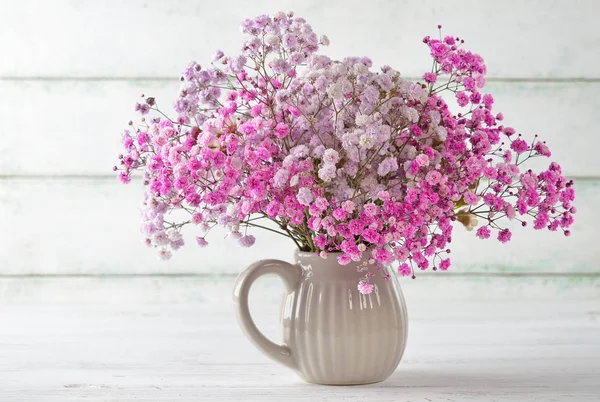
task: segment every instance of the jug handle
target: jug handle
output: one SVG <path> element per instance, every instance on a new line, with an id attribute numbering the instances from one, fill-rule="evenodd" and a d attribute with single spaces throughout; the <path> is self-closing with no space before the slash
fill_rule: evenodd
<path id="1" fill-rule="evenodd" d="M 234 287 L 233 299 L 239 324 L 245 334 L 252 343 L 263 353 L 275 361 L 280 363 L 289 368 L 296 370 L 297 366 L 292 352 L 286 344 L 280 345 L 276 344 L 263 335 L 257 327 L 252 318 L 249 310 L 248 301 L 249 290 L 255 280 L 264 275 L 269 274 L 276 274 L 283 280 L 288 294 L 295 291 L 298 283 L 302 276 L 302 267 L 280 260 L 270 259 L 256 262 L 250 266 L 237 277 Z"/>

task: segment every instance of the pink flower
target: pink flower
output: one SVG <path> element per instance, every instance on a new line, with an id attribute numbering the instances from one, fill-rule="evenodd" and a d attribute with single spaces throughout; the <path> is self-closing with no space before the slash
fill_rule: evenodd
<path id="1" fill-rule="evenodd" d="M 392 260 L 393 255 L 387 250 L 383 248 L 377 248 L 373 250 L 372 254 L 376 261 L 382 264 L 389 264 Z"/>
<path id="2" fill-rule="evenodd" d="M 515 132 L 515 130 L 513 128 L 509 127 L 505 127 L 503 131 L 503 132 L 506 136 L 510 136 L 514 134 Z"/>
<path id="3" fill-rule="evenodd" d="M 427 183 L 433 186 L 434 185 L 438 184 L 442 178 L 442 177 L 441 173 L 435 170 L 432 170 L 427 173 L 426 178 Z"/>
<path id="4" fill-rule="evenodd" d="M 502 229 L 498 234 L 498 240 L 503 243 L 509 242 L 512 236 L 511 232 L 507 229 Z"/>
<path id="5" fill-rule="evenodd" d="M 196 241 L 198 245 L 199 246 L 203 248 L 207 246 L 208 246 L 208 242 L 206 241 L 204 237 L 196 237 Z"/>
<path id="6" fill-rule="evenodd" d="M 315 201 L 315 205 L 318 209 L 322 211 L 326 209 L 329 205 L 329 203 L 326 199 L 322 197 L 318 197 Z"/>
<path id="7" fill-rule="evenodd" d="M 485 94 L 482 99 L 485 107 L 488 109 L 491 109 L 494 102 L 493 96 L 490 94 Z M 499 120 L 501 120 L 500 118 Z"/>
<path id="8" fill-rule="evenodd" d="M 412 273 L 412 271 L 410 267 L 407 263 L 403 263 L 399 265 L 398 269 L 398 273 L 402 276 L 410 276 Z"/>
<path id="9" fill-rule="evenodd" d="M 420 127 L 418 125 L 414 124 L 410 126 L 410 130 L 411 134 L 417 137 L 421 135 L 422 135 L 422 131 Z"/>
<path id="10" fill-rule="evenodd" d="M 463 196 L 463 198 L 464 202 L 468 205 L 474 205 L 476 204 L 478 200 L 478 196 L 471 192 L 472 191 L 467 191 Z"/>
<path id="11" fill-rule="evenodd" d="M 551 156 L 551 153 L 548 147 L 545 143 L 546 142 L 537 141 L 534 146 L 534 150 L 539 154 L 544 156 L 549 157 Z"/>
<path id="12" fill-rule="evenodd" d="M 118 177 L 118 179 L 121 183 L 126 184 L 130 183 L 131 179 L 127 174 L 123 172 L 119 172 Z"/>
<path id="13" fill-rule="evenodd" d="M 460 92 L 456 93 L 456 99 L 459 106 L 462 107 L 466 106 L 469 102 L 469 98 L 467 94 L 463 92 Z"/>
<path id="14" fill-rule="evenodd" d="M 337 260 L 340 265 L 346 265 L 350 263 L 351 262 L 351 258 L 349 255 L 345 254 L 338 256 Z"/>
<path id="15" fill-rule="evenodd" d="M 465 77 L 463 81 L 464 86 L 467 91 L 472 91 L 474 88 L 475 90 L 475 82 L 473 78 L 469 77 Z"/>
<path id="16" fill-rule="evenodd" d="M 473 92 L 469 98 L 471 103 L 475 105 L 480 103 L 481 99 L 481 94 L 478 92 Z"/>
<path id="17" fill-rule="evenodd" d="M 346 213 L 343 209 L 339 208 L 338 208 L 333 211 L 333 215 L 335 219 L 339 221 L 343 221 L 346 217 Z"/>
<path id="18" fill-rule="evenodd" d="M 250 110 L 250 115 L 253 117 L 259 116 L 262 110 L 262 104 L 258 104 L 253 106 L 252 106 Z"/>
<path id="19" fill-rule="evenodd" d="M 437 78 L 437 77 L 434 73 L 428 72 L 424 74 L 423 75 L 422 77 L 425 82 L 432 84 L 436 82 Z"/>
<path id="20" fill-rule="evenodd" d="M 198 212 L 196 212 L 192 214 L 192 216 L 191 220 L 194 225 L 198 225 L 203 222 L 204 218 L 202 213 Z"/>
<path id="21" fill-rule="evenodd" d="M 477 229 L 476 234 L 477 237 L 481 239 L 488 239 L 490 236 L 490 229 L 486 226 L 481 226 L 481 227 Z"/>
<path id="22" fill-rule="evenodd" d="M 358 284 L 358 289 L 361 294 L 366 295 L 372 293 L 373 289 L 374 289 L 374 285 L 364 281 L 360 281 Z"/>
<path id="23" fill-rule="evenodd" d="M 415 159 L 416 162 L 418 166 L 423 167 L 428 165 L 430 161 L 428 156 L 424 154 L 419 154 Z"/>
<path id="24" fill-rule="evenodd" d="M 355 219 L 352 219 L 348 224 L 348 228 L 351 234 L 355 235 L 359 235 L 362 233 L 364 226 L 359 220 Z"/>
<path id="25" fill-rule="evenodd" d="M 351 213 L 353 212 L 355 208 L 355 204 L 353 201 L 347 200 L 342 203 L 342 207 L 347 213 Z"/>
<path id="26" fill-rule="evenodd" d="M 442 259 L 439 265 L 439 269 L 442 271 L 446 271 L 450 266 L 451 264 L 450 259 Z"/>
<path id="27" fill-rule="evenodd" d="M 135 111 L 138 111 L 141 115 L 145 115 L 148 114 L 150 109 L 148 105 L 146 104 L 144 104 L 136 103 L 135 107 Z"/>
<path id="28" fill-rule="evenodd" d="M 519 138 L 512 142 L 510 148 L 514 151 L 518 153 L 522 153 L 528 151 L 529 147 L 525 141 Z"/>
<path id="29" fill-rule="evenodd" d="M 286 124 L 282 123 L 278 123 L 276 127 L 275 128 L 275 133 L 277 137 L 278 138 L 282 138 L 286 137 L 289 133 L 289 128 Z"/>
<path id="30" fill-rule="evenodd" d="M 292 116 L 297 117 L 301 116 L 301 113 L 299 109 L 294 106 L 289 106 L 288 109 Z"/>
<path id="31" fill-rule="evenodd" d="M 365 214 L 370 217 L 374 217 L 378 212 L 379 209 L 376 204 L 370 203 L 369 204 L 365 204 L 363 208 L 364 208 Z"/>
<path id="32" fill-rule="evenodd" d="M 489 167 L 484 168 L 483 173 L 484 178 L 495 179 L 497 178 L 497 169 L 493 168 L 495 167 L 487 166 Z"/>
<path id="33" fill-rule="evenodd" d="M 321 234 L 314 237 L 313 238 L 313 243 L 318 247 L 322 249 L 324 248 L 327 243 L 327 240 L 325 236 Z"/>
<path id="34" fill-rule="evenodd" d="M 281 204 L 279 202 L 275 201 L 271 201 L 267 206 L 265 211 L 267 215 L 268 216 L 273 219 L 279 214 L 281 208 Z"/>

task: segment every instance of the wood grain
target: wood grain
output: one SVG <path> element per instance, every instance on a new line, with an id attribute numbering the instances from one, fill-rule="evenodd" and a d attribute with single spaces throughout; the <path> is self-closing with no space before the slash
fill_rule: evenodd
<path id="1" fill-rule="evenodd" d="M 30 81 L 0 81 L 0 118 L 3 123 L 0 133 L 0 175 L 112 175 L 112 167 L 117 161 L 117 154 L 122 151 L 120 136 L 130 119 L 138 119 L 132 108 L 142 93 L 155 96 L 164 112 L 169 112 L 179 85 L 177 81 L 117 81 L 54 81 L 50 82 Z M 600 177 L 600 163 L 596 147 L 592 145 L 598 135 L 596 113 L 600 108 L 600 83 L 502 83 L 489 83 L 487 90 L 496 97 L 495 110 L 502 111 L 505 117 L 504 123 L 517 128 L 530 140 L 537 133 L 548 143 L 553 152 L 552 160 L 561 162 L 566 175 Z M 538 167 L 550 161 L 540 157 L 529 166 Z"/>
<path id="2" fill-rule="evenodd" d="M 253 232 L 259 239 L 254 247 L 246 249 L 240 247 L 219 229 L 208 238 L 212 245 L 201 250 L 194 244 L 195 228 L 184 232 L 188 245 L 175 253 L 174 257 L 168 262 L 159 261 L 153 251 L 142 244 L 137 211 L 142 195 L 142 188 L 137 184 L 123 185 L 112 179 L 64 179 L 60 180 L 12 179 L 0 181 L 0 274 L 108 274 L 205 273 L 214 274 L 237 273 L 254 261 L 263 258 L 292 259 L 294 244 L 286 238 L 263 230 Z M 451 245 L 453 265 L 450 272 L 511 273 L 529 272 L 566 273 L 580 272 L 600 273 L 600 247 L 597 241 L 596 228 L 600 226 L 598 207 L 600 200 L 600 181 L 582 181 L 576 183 L 578 213 L 569 239 L 558 233 L 535 231 L 531 228 L 514 227 L 513 241 L 504 245 L 494 240 L 485 241 L 475 238 L 474 232 L 466 232 L 462 227 L 456 227 Z"/>
<path id="3" fill-rule="evenodd" d="M 466 38 L 469 48 L 480 53 L 487 59 L 490 75 L 494 77 L 599 78 L 596 55 L 600 52 L 600 33 L 596 28 L 596 18 L 600 9 L 599 3 L 593 0 L 563 1 L 503 1 L 501 6 L 493 2 L 464 0 L 457 4 L 439 0 L 430 0 L 421 2 L 380 0 L 367 4 L 360 0 L 310 1 L 245 1 L 225 2 L 182 0 L 163 2 L 112 0 L 101 2 L 87 2 L 26 0 L 20 1 L 3 0 L 0 5 L 0 53 L 4 55 L 0 68 L 0 76 L 20 77 L 27 76 L 176 77 L 191 59 L 207 64 L 217 47 L 234 53 L 241 46 L 242 38 L 238 27 L 242 18 L 289 9 L 308 19 L 319 34 L 328 34 L 333 45 L 326 52 L 337 58 L 349 55 L 369 55 L 378 64 L 391 64 L 408 76 L 419 76 L 430 68 L 427 50 L 420 40 L 426 35 L 437 35 L 436 25 L 443 24 L 444 32 Z"/>
<path id="4" fill-rule="evenodd" d="M 368 386 L 344 387 L 315 386 L 301 382 L 292 372 L 269 361 L 246 340 L 236 323 L 230 298 L 232 282 L 165 278 L 159 279 L 0 279 L 0 401 L 67 401 L 83 399 L 93 401 L 329 401 L 597 401 L 600 394 L 599 375 L 600 336 L 599 283 L 572 283 L 566 278 L 553 280 L 551 284 L 538 279 L 501 278 L 490 283 L 466 278 L 431 278 L 421 281 L 412 281 L 404 286 L 409 311 L 410 327 L 407 351 L 397 371 L 385 382 Z M 252 312 L 260 328 L 274 340 L 280 294 L 277 281 L 266 279 L 256 284 L 251 300 Z"/>

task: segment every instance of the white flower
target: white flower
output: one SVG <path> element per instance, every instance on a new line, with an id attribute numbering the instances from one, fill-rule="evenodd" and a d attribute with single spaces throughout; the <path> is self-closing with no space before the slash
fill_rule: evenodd
<path id="1" fill-rule="evenodd" d="M 348 94 L 352 93 L 353 89 L 352 83 L 348 80 L 344 78 L 342 78 L 340 82 L 341 83 L 342 93 L 343 94 Z"/>
<path id="2" fill-rule="evenodd" d="M 355 120 L 356 125 L 360 127 L 365 126 L 369 121 L 369 116 L 367 115 L 361 114 L 357 114 Z"/>
<path id="3" fill-rule="evenodd" d="M 413 108 L 408 108 L 407 110 L 409 117 L 410 121 L 414 123 L 418 121 L 419 119 L 419 115 L 417 110 Z"/>
<path id="4" fill-rule="evenodd" d="M 322 159 L 323 159 L 324 164 L 333 165 L 335 165 L 339 160 L 339 154 L 336 150 L 332 149 L 326 149 L 324 152 Z"/>
<path id="5" fill-rule="evenodd" d="M 368 71 L 368 70 L 367 66 L 362 63 L 359 62 L 354 64 L 353 69 L 354 74 L 359 75 L 363 75 L 367 73 Z"/>
<path id="6" fill-rule="evenodd" d="M 166 249 L 162 248 L 158 250 L 158 257 L 162 260 L 169 260 L 172 256 L 172 252 Z"/>
<path id="7" fill-rule="evenodd" d="M 297 185 L 299 181 L 298 175 L 294 175 L 290 180 L 290 186 L 292 186 L 292 187 Z"/>
<path id="8" fill-rule="evenodd" d="M 282 165 L 282 166 L 286 168 L 290 167 L 295 163 L 297 158 L 296 157 L 295 155 L 287 155 L 284 159 Z"/>
<path id="9" fill-rule="evenodd" d="M 370 149 L 373 145 L 373 141 L 370 135 L 365 134 L 361 136 L 359 140 L 359 146 L 362 148 L 366 149 Z"/>
<path id="10" fill-rule="evenodd" d="M 319 169 L 318 174 L 319 178 L 324 181 L 327 182 L 335 178 L 337 174 L 336 173 L 336 167 L 333 165 L 325 164 Z"/>
<path id="11" fill-rule="evenodd" d="M 176 230 L 171 228 L 172 229 L 167 230 L 167 232 L 166 233 L 170 241 L 177 241 L 183 238 L 182 237 L 181 233 Z"/>
<path id="12" fill-rule="evenodd" d="M 236 204 L 230 204 L 227 208 L 226 214 L 231 217 L 235 217 L 236 216 L 238 212 L 238 208 Z"/>
<path id="13" fill-rule="evenodd" d="M 264 37 L 264 40 L 267 45 L 273 46 L 277 46 L 279 43 L 279 37 L 276 35 L 269 34 Z"/>
<path id="14" fill-rule="evenodd" d="M 411 160 L 415 159 L 416 155 L 417 155 L 417 151 L 415 147 L 411 145 L 409 145 L 405 147 L 401 155 L 402 158 L 405 159 Z"/>
<path id="15" fill-rule="evenodd" d="M 299 189 L 296 197 L 299 203 L 303 205 L 307 206 L 311 204 L 314 198 L 311 190 L 305 187 L 303 187 Z"/>
<path id="16" fill-rule="evenodd" d="M 164 232 L 166 231 L 161 231 L 157 232 L 152 236 L 153 244 L 160 246 L 166 245 L 170 243 L 169 236 Z"/>
<path id="17" fill-rule="evenodd" d="M 438 126 L 436 129 L 437 138 L 441 141 L 445 141 L 447 137 L 447 130 L 444 128 L 446 127 Z"/>
<path id="18" fill-rule="evenodd" d="M 429 113 L 429 116 L 432 124 L 435 125 L 439 125 L 439 124 L 441 120 L 441 116 L 439 112 L 435 110 Z"/>
<path id="19" fill-rule="evenodd" d="M 330 84 L 327 89 L 327 93 L 331 98 L 336 99 L 340 99 L 343 97 L 343 93 L 342 86 L 340 83 L 336 82 L 337 83 Z"/>
<path id="20" fill-rule="evenodd" d="M 340 64 L 336 64 L 332 67 L 332 71 L 334 75 L 340 76 L 344 76 L 348 74 L 348 68 L 347 64 L 343 63 L 338 63 Z"/>
<path id="21" fill-rule="evenodd" d="M 290 149 L 290 153 L 295 156 L 299 158 L 304 158 L 308 156 L 309 150 L 307 146 L 303 144 Z"/>

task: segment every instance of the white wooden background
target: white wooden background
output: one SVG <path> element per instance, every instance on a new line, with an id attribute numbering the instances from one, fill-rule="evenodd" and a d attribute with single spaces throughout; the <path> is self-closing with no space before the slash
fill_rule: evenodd
<path id="1" fill-rule="evenodd" d="M 597 0 L 412 1 L 408 0 L 255 0 L 217 1 L 195 0 L 0 0 L 0 402 L 90 400 L 115 401 L 231 400 L 258 401 L 342 400 L 347 401 L 546 400 L 600 400 L 600 245 L 597 234 L 600 223 L 600 159 L 598 151 L 600 104 L 600 31 L 597 26 L 600 4 Z M 468 47 L 485 56 L 490 76 L 488 88 L 508 123 L 528 135 L 541 134 L 568 176 L 576 181 L 578 214 L 570 237 L 518 228 L 510 245 L 481 241 L 458 227 L 452 243 L 454 267 L 449 271 L 402 282 L 409 307 L 410 331 L 407 352 L 397 372 L 387 382 L 366 387 L 318 387 L 301 383 L 290 372 L 270 362 L 249 344 L 236 326 L 230 296 L 234 274 L 261 257 L 291 259 L 293 246 L 274 235 L 259 232 L 256 247 L 243 250 L 217 233 L 210 248 L 183 247 L 170 262 L 160 262 L 142 243 L 137 212 L 142 190 L 139 184 L 119 185 L 111 169 L 120 150 L 120 134 L 134 114 L 133 106 L 141 93 L 154 96 L 167 108 L 177 92 L 179 73 L 191 59 L 207 65 L 216 47 L 234 53 L 242 40 L 237 26 L 243 17 L 292 9 L 331 39 L 330 56 L 369 55 L 377 65 L 391 64 L 408 77 L 417 77 L 430 66 L 422 36 L 435 33 L 439 23 L 446 33 L 466 38 Z M 250 294 L 257 323 L 274 339 L 279 283 L 265 279 Z"/>
<path id="2" fill-rule="evenodd" d="M 383 1 L 248 1 L 226 2 L 183 0 L 165 2 L 141 0 L 70 1 L 66 0 L 1 0 L 0 9 L 0 274 L 234 273 L 259 257 L 290 258 L 293 246 L 284 240 L 261 233 L 254 249 L 228 252 L 238 245 L 213 235 L 211 248 L 199 250 L 190 245 L 165 264 L 141 244 L 137 213 L 142 188 L 117 184 L 111 169 L 120 150 L 120 133 L 134 113 L 132 107 L 141 93 L 154 95 L 167 110 L 178 89 L 177 76 L 191 59 L 207 64 L 216 48 L 236 52 L 242 38 L 237 25 L 245 16 L 290 9 L 307 18 L 318 33 L 327 33 L 333 44 L 325 50 L 333 56 L 371 55 L 376 65 L 391 64 L 412 78 L 430 66 L 422 36 L 435 33 L 437 24 L 442 24 L 445 32 L 464 37 L 469 48 L 481 53 L 486 59 L 490 76 L 489 90 L 495 95 L 497 110 L 504 111 L 506 122 L 529 136 L 538 133 L 545 138 L 568 176 L 576 179 L 578 213 L 571 238 L 518 229 L 510 246 L 483 242 L 457 228 L 453 250 L 454 272 L 600 272 L 600 249 L 594 235 L 600 222 L 600 161 L 597 150 L 600 74 L 597 67 L 600 50 L 600 31 L 596 26 L 600 5 L 599 1 L 504 1 L 500 4 L 473 0 Z"/>

